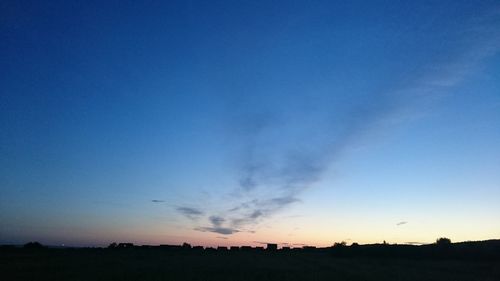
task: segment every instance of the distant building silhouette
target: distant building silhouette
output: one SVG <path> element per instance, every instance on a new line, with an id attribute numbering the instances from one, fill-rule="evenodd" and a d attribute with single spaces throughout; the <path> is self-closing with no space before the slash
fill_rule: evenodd
<path id="1" fill-rule="evenodd" d="M 278 245 L 274 243 L 269 243 L 268 242 L 267 247 L 266 249 L 270 251 L 276 251 L 278 249 Z"/>

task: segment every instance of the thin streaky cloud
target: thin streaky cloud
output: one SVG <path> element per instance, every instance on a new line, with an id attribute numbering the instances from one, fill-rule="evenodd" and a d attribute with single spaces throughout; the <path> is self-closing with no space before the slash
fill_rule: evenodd
<path id="1" fill-rule="evenodd" d="M 225 221 L 225 219 L 221 217 L 217 216 L 210 216 L 209 219 L 212 224 L 217 227 L 220 227 Z"/>
<path id="2" fill-rule="evenodd" d="M 204 232 L 211 232 L 220 234 L 224 235 L 228 235 L 240 232 L 238 229 L 231 228 L 225 227 L 196 227 L 198 228 L 194 228 L 194 230 Z"/>
<path id="3" fill-rule="evenodd" d="M 278 157 L 273 158 L 267 155 L 263 147 L 259 145 L 258 139 L 265 137 L 277 125 L 279 118 L 272 114 L 258 114 L 243 121 L 238 128 L 238 133 L 243 137 L 242 160 L 240 166 L 238 185 L 234 190 L 235 201 L 241 201 L 228 210 L 218 214 L 216 224 L 212 220 L 213 227 L 199 228 L 205 231 L 220 232 L 224 234 L 232 234 L 234 229 L 255 225 L 287 207 L 299 201 L 299 196 L 307 189 L 322 180 L 325 171 L 338 161 L 339 155 L 368 135 L 370 131 L 376 128 L 398 125 L 406 120 L 421 105 L 434 102 L 452 94 L 451 89 L 456 86 L 477 70 L 486 59 L 498 53 L 500 49 L 500 31 L 491 28 L 491 24 L 487 25 L 482 23 L 469 29 L 481 31 L 469 35 L 471 39 L 463 44 L 467 49 L 451 59 L 428 63 L 423 73 L 409 75 L 405 83 L 395 89 L 377 95 L 365 103 L 357 105 L 344 120 L 342 128 L 336 135 L 324 134 L 325 141 L 318 145 L 313 143 L 309 145 L 310 149 L 287 149 L 277 150 Z M 227 223 L 227 228 L 222 228 L 222 222 Z M 339 123 L 331 122 L 333 127 Z M 327 133 L 331 128 L 324 128 Z M 407 222 L 401 222 L 397 225 L 402 225 Z"/>
<path id="4" fill-rule="evenodd" d="M 196 219 L 204 215 L 204 212 L 197 208 L 189 207 L 177 207 L 176 210 L 181 214 L 190 219 Z"/>

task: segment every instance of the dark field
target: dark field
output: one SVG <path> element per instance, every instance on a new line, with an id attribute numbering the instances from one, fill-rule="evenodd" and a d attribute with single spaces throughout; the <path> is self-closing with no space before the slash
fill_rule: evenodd
<path id="1" fill-rule="evenodd" d="M 328 252 L 283 251 L 271 253 L 263 251 L 246 252 L 166 251 L 159 249 L 46 249 L 40 250 L 10 249 L 0 251 L 0 280 L 6 281 L 15 280 L 451 280 L 500 280 L 500 260 L 443 260 L 400 258 L 348 258 L 334 257 Z"/>

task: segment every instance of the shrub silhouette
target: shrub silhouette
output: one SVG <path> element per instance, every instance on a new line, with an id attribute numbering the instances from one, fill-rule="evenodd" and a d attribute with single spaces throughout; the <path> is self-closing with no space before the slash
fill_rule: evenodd
<path id="1" fill-rule="evenodd" d="M 335 242 L 333 246 L 333 247 L 337 248 L 341 247 L 345 247 L 347 245 L 345 241 L 341 241 L 343 242 Z"/>
<path id="2" fill-rule="evenodd" d="M 35 241 L 36 242 L 29 242 L 25 244 L 24 244 L 23 248 L 30 249 L 42 249 L 46 247 L 44 246 L 40 243 Z"/>
<path id="3" fill-rule="evenodd" d="M 447 246 L 451 245 L 451 240 L 448 238 L 443 237 L 441 238 L 440 238 L 436 240 L 436 244 L 439 246 Z"/>

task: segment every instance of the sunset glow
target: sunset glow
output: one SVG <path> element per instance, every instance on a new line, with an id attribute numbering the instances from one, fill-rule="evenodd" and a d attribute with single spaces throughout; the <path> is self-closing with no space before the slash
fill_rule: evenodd
<path id="1" fill-rule="evenodd" d="M 358 243 L 432 243 L 439 237 L 448 237 L 453 241 L 482 240 L 500 238 L 500 5 L 498 1 L 434 1 L 429 3 L 385 1 L 305 1 L 301 2 L 277 1 L 170 1 L 103 4 L 99 1 L 63 1 L 49 5 L 41 1 L 11 1 L 0 8 L 0 244 L 21 244 L 35 240 L 47 245 L 105 246 L 112 242 L 158 245 L 187 243 L 206 246 L 261 245 L 269 242 L 291 247 L 330 246 L 335 242 Z"/>

